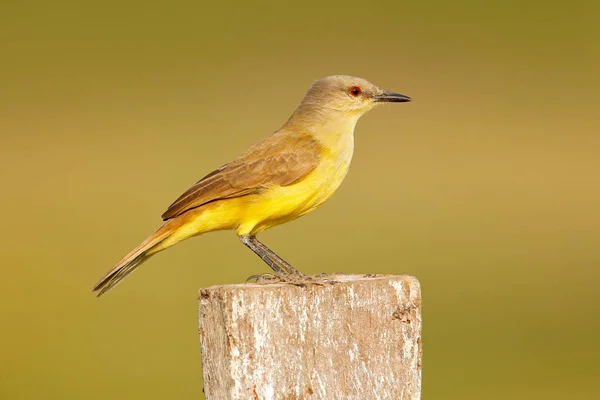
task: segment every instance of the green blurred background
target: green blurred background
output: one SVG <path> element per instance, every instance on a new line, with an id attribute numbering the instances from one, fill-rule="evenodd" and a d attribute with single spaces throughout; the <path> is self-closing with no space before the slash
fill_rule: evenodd
<path id="1" fill-rule="evenodd" d="M 151 260 L 120 287 L 98 301 L 90 289 L 109 267 L 156 228 L 164 208 L 192 183 L 283 124 L 314 80 L 330 74 L 358 74 L 382 87 L 412 96 L 414 103 L 383 107 L 368 114 L 357 125 L 355 159 L 346 181 L 330 201 L 311 215 L 262 234 L 264 241 L 305 272 L 409 273 L 422 282 L 424 323 L 423 399 L 600 399 L 600 290 L 600 4 L 596 1 L 453 1 L 305 2 L 91 1 L 3 1 L 0 6 L 0 168 L 2 213 L 0 299 L 0 399 L 202 399 L 201 364 L 197 333 L 196 294 L 199 287 L 238 282 L 269 269 L 229 232 L 214 233 L 185 242 Z"/>

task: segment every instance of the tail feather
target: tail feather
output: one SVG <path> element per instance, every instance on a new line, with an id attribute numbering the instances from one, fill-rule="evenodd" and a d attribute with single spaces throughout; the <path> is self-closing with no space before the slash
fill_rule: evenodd
<path id="1" fill-rule="evenodd" d="M 105 293 L 106 293 L 116 286 L 128 275 L 132 272 L 140 265 L 147 260 L 151 256 L 140 255 L 122 266 L 117 270 L 116 270 L 109 276 L 104 277 L 93 289 L 98 292 L 97 297 L 99 297 Z"/>
<path id="2" fill-rule="evenodd" d="M 154 254 L 158 252 L 156 248 L 160 243 L 171 235 L 173 231 L 165 224 L 143 242 L 124 257 L 110 270 L 106 274 L 94 287 L 93 291 L 98 293 L 99 297 L 113 288 L 120 283 L 123 279 Z"/>

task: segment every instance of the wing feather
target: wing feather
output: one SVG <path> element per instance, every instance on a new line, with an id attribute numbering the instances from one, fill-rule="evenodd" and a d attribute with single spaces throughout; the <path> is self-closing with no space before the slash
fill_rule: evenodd
<path id="1" fill-rule="evenodd" d="M 190 188 L 175 201 L 161 217 L 165 220 L 173 218 L 185 212 L 213 201 L 252 194 L 274 185 L 287 186 L 296 183 L 311 172 L 318 165 L 321 148 L 319 142 L 310 135 L 279 131 L 258 143 L 236 159 L 205 176 Z"/>

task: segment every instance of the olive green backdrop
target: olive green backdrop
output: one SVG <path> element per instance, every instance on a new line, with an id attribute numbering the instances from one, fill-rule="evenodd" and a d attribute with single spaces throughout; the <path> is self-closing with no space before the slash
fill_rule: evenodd
<path id="1" fill-rule="evenodd" d="M 90 288 L 116 261 L 158 226 L 161 212 L 189 185 L 283 124 L 314 80 L 330 74 L 358 74 L 382 87 L 412 96 L 414 103 L 382 107 L 366 115 L 357 125 L 355 159 L 346 181 L 328 204 L 306 217 L 262 234 L 263 240 L 305 272 L 409 273 L 422 281 L 424 326 L 423 399 L 597 399 L 600 395 L 600 289 L 600 3 L 592 1 L 384 1 L 222 2 L 180 1 L 3 1 L 0 5 L 0 206 L 2 210 L 0 296 L 0 399 L 46 399 L 202 399 L 201 364 L 197 334 L 196 293 L 199 287 L 238 282 L 269 269 L 229 232 L 214 233 L 188 241 L 154 258 L 116 290 L 98 300 Z"/>

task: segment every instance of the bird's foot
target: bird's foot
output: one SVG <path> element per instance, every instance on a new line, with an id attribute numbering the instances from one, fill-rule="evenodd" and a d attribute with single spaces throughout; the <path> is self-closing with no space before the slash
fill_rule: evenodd
<path id="1" fill-rule="evenodd" d="M 311 276 L 302 274 L 303 273 L 298 272 L 298 274 L 294 274 L 286 275 L 282 277 L 282 282 L 292 284 L 297 286 L 304 287 L 308 285 L 317 285 L 319 286 L 332 285 L 339 282 L 334 279 L 336 275 L 332 274 L 327 274 L 323 273 Z"/>
<path id="2" fill-rule="evenodd" d="M 323 273 L 317 274 L 311 277 L 313 279 L 317 281 L 317 284 L 321 284 L 322 285 L 327 284 L 331 284 L 332 285 L 340 282 L 335 280 L 335 278 L 339 275 L 346 275 L 346 274 L 339 272 L 335 272 L 337 273 Z"/>
<path id="3" fill-rule="evenodd" d="M 303 278 L 308 278 L 308 277 L 301 275 L 281 273 L 270 274 L 269 272 L 264 274 L 259 274 L 250 276 L 246 279 L 246 283 L 251 280 L 255 280 L 255 284 L 267 285 L 265 284 L 286 283 L 294 285 L 301 287 L 304 287 L 309 282 Z"/>
<path id="4" fill-rule="evenodd" d="M 280 278 L 276 275 L 266 273 L 264 274 L 258 274 L 249 276 L 246 280 L 245 283 L 247 283 L 252 280 L 255 280 L 255 283 L 260 284 L 266 284 L 277 283 L 281 282 Z"/>
<path id="5" fill-rule="evenodd" d="M 247 278 L 246 282 L 253 280 L 258 284 L 264 284 L 285 283 L 301 287 L 305 287 L 308 285 L 317 285 L 321 286 L 334 284 L 339 282 L 334 280 L 335 276 L 334 274 L 326 274 L 324 273 L 312 276 L 305 275 L 301 273 L 295 274 L 289 274 L 279 273 L 273 274 L 265 273 L 267 274 L 253 275 Z"/>

